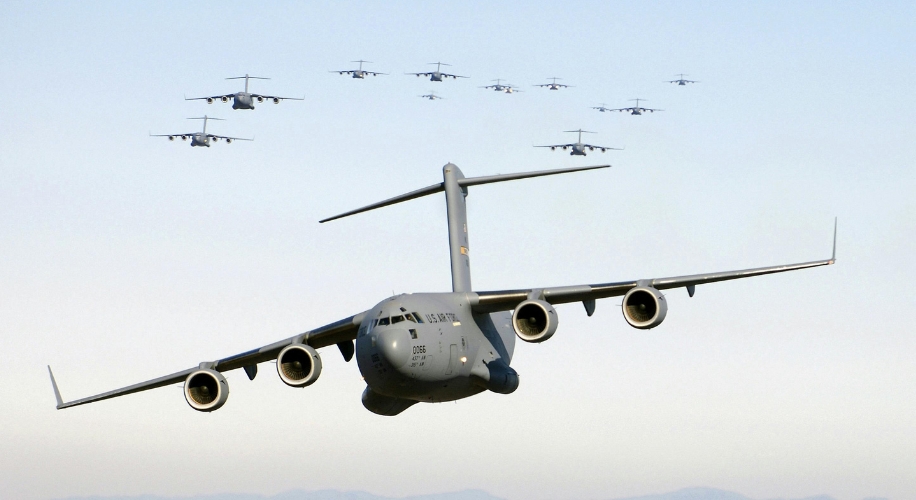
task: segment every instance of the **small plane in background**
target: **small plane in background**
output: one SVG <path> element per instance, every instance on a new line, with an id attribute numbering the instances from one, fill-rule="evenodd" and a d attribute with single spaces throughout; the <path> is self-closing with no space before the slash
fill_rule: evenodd
<path id="1" fill-rule="evenodd" d="M 185 98 L 185 100 L 206 100 L 207 104 L 212 104 L 217 99 L 224 103 L 228 102 L 229 99 L 233 99 L 232 109 L 255 109 L 254 105 L 255 101 L 261 104 L 265 100 L 272 100 L 276 105 L 282 100 L 304 100 L 304 98 L 300 98 L 282 97 L 250 93 L 248 91 L 250 79 L 262 79 L 267 80 L 271 78 L 259 77 L 253 77 L 246 74 L 246 76 L 225 78 L 228 79 L 245 79 L 245 90 L 233 94 L 229 94 L 195 98 Z"/>
<path id="2" fill-rule="evenodd" d="M 503 92 L 509 94 L 522 91 L 510 84 L 501 84 L 502 79 L 495 79 L 496 84 L 487 86 L 479 87 L 486 89 L 491 89 L 498 92 Z"/>
<path id="3" fill-rule="evenodd" d="M 360 79 L 364 79 L 368 75 L 375 76 L 382 75 L 386 75 L 388 74 L 362 70 L 362 63 L 372 63 L 369 61 L 359 60 L 357 61 L 350 61 L 352 62 L 359 63 L 359 68 L 355 70 L 345 70 L 329 71 L 333 73 L 336 72 L 341 75 L 346 74 L 351 74 L 353 78 Z"/>
<path id="4" fill-rule="evenodd" d="M 597 149 L 603 153 L 607 150 L 622 150 L 622 148 L 614 148 L 603 146 L 598 146 L 582 143 L 581 138 L 581 133 L 596 133 L 577 129 L 579 130 L 563 131 L 567 133 L 579 133 L 577 143 L 541 146 L 534 146 L 549 148 L 553 151 L 559 148 L 563 150 L 571 149 L 570 155 L 575 155 L 586 156 L 586 150 L 593 151 Z"/>
<path id="5" fill-rule="evenodd" d="M 675 83 L 679 85 L 680 86 L 685 86 L 689 83 L 700 83 L 697 81 L 693 81 L 684 79 L 684 77 L 689 75 L 683 74 L 679 74 L 677 79 L 669 81 L 666 82 L 669 83 Z"/>
<path id="6" fill-rule="evenodd" d="M 470 77 L 444 73 L 440 72 L 441 66 L 451 66 L 447 64 L 439 62 L 434 63 L 427 63 L 437 65 L 437 70 L 433 72 L 405 73 L 405 74 L 418 76 L 416 77 L 426 76 L 430 77 L 430 81 L 437 82 L 442 82 L 444 79 L 451 78 L 455 79 L 460 78 L 468 78 Z"/>
<path id="7" fill-rule="evenodd" d="M 429 94 L 418 96 L 429 100 L 444 99 L 443 97 L 436 95 L 432 90 Z"/>
<path id="8" fill-rule="evenodd" d="M 192 147 L 210 147 L 210 141 L 217 142 L 221 139 L 225 140 L 227 144 L 235 140 L 253 141 L 254 139 L 231 137 L 212 134 L 207 134 L 207 120 L 217 120 L 224 121 L 222 119 L 205 116 L 204 117 L 188 118 L 194 120 L 204 120 L 203 128 L 203 132 L 196 132 L 176 134 L 150 134 L 151 137 L 168 137 L 169 141 L 174 141 L 176 137 L 180 137 L 184 142 L 190 137 Z"/>
<path id="9" fill-rule="evenodd" d="M 533 85 L 539 87 L 545 87 L 551 90 L 558 90 L 561 88 L 567 88 L 572 87 L 564 84 L 560 84 L 555 81 L 562 79 L 557 77 L 551 77 L 552 83 Z"/>
<path id="10" fill-rule="evenodd" d="M 632 107 L 618 108 L 605 108 L 603 105 L 598 107 L 593 107 L 593 109 L 596 109 L 602 112 L 608 112 L 612 111 L 623 112 L 628 112 L 632 115 L 641 115 L 646 112 L 653 113 L 651 112 L 664 111 L 660 109 L 647 108 L 639 106 L 639 101 L 645 101 L 645 99 L 635 98 L 637 99 L 630 99 L 630 101 L 636 101 L 636 105 Z"/>

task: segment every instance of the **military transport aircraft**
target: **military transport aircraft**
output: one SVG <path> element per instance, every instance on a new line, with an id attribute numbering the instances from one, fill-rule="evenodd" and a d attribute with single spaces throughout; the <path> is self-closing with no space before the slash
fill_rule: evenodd
<path id="1" fill-rule="evenodd" d="M 418 96 L 429 100 L 444 99 L 443 97 L 436 95 L 432 90 L 429 94 Z"/>
<path id="2" fill-rule="evenodd" d="M 684 79 L 685 76 L 688 76 L 685 74 L 679 74 L 677 79 L 669 81 L 667 82 L 670 83 L 676 83 L 680 86 L 684 86 L 689 83 L 700 83 L 697 81 L 693 81 Z"/>
<path id="3" fill-rule="evenodd" d="M 533 85 L 539 87 L 545 87 L 551 90 L 558 90 L 561 88 L 568 88 L 572 86 L 561 84 L 556 83 L 557 80 L 562 79 L 557 77 L 551 77 L 552 83 Z"/>
<path id="4" fill-rule="evenodd" d="M 563 131 L 567 133 L 579 133 L 577 143 L 555 145 L 539 146 L 534 147 L 539 147 L 550 148 L 552 152 L 558 148 L 564 150 L 571 149 L 570 155 L 575 155 L 586 156 L 586 150 L 593 151 L 598 148 L 603 154 L 607 150 L 623 150 L 620 148 L 614 148 L 602 146 L 596 146 L 582 143 L 581 138 L 581 133 L 596 133 L 580 129 L 577 130 Z"/>
<path id="5" fill-rule="evenodd" d="M 501 84 L 502 79 L 495 79 L 496 84 L 487 86 L 483 86 L 479 88 L 490 89 L 499 92 L 509 93 L 509 94 L 522 91 L 509 84 Z"/>
<path id="6" fill-rule="evenodd" d="M 204 147 L 210 147 L 210 141 L 217 142 L 221 139 L 225 140 L 227 144 L 235 140 L 254 141 L 252 139 L 232 137 L 209 134 L 206 131 L 208 120 L 215 120 L 224 121 L 222 119 L 205 116 L 194 118 L 187 118 L 194 120 L 204 120 L 202 132 L 196 132 L 176 134 L 150 134 L 151 137 L 168 137 L 169 141 L 174 141 L 176 137 L 180 137 L 184 141 L 191 137 L 191 147 L 199 146 Z"/>
<path id="7" fill-rule="evenodd" d="M 640 101 L 645 101 L 645 99 L 635 98 L 637 99 L 630 99 L 630 101 L 636 101 L 636 105 L 632 107 L 618 108 L 610 109 L 612 108 L 599 107 L 595 107 L 592 109 L 597 109 L 602 112 L 607 111 L 628 112 L 632 115 L 641 115 L 646 112 L 652 113 L 658 111 L 664 111 L 661 109 L 656 109 L 640 107 L 639 104 Z"/>
<path id="8" fill-rule="evenodd" d="M 206 97 L 192 98 L 185 98 L 185 100 L 206 100 L 207 104 L 212 104 L 217 99 L 224 103 L 228 102 L 229 99 L 233 99 L 232 109 L 255 109 L 254 102 L 262 103 L 265 100 L 272 100 L 276 105 L 282 100 L 305 100 L 302 98 L 280 97 L 260 94 L 248 93 L 249 79 L 269 79 L 271 78 L 249 76 L 247 73 L 244 77 L 231 77 L 226 79 L 245 79 L 245 86 L 244 90 L 233 94 L 229 94 Z"/>
<path id="9" fill-rule="evenodd" d="M 829 259 L 735 271 L 555 287 L 542 287 L 476 292 L 471 285 L 466 202 L 469 187 L 511 180 L 606 168 L 607 165 L 466 178 L 451 162 L 443 167 L 443 181 L 320 221 L 325 222 L 437 193 L 445 192 L 452 282 L 452 292 L 400 294 L 386 298 L 368 309 L 329 324 L 239 354 L 212 361 L 154 379 L 82 399 L 64 402 L 49 366 L 49 373 L 59 410 L 182 382 L 184 397 L 193 410 L 208 412 L 223 407 L 230 392 L 224 372 L 241 368 L 254 380 L 260 363 L 275 360 L 280 381 L 292 387 L 303 388 L 317 381 L 323 368 L 318 349 L 335 344 L 347 362 L 354 356 L 367 385 L 361 397 L 364 407 L 378 415 L 396 415 L 419 402 L 445 402 L 469 397 L 487 390 L 506 395 L 518 389 L 519 375 L 510 365 L 517 337 L 526 342 L 544 342 L 559 329 L 555 304 L 581 302 L 588 316 L 594 314 L 597 299 L 622 296 L 622 313 L 627 323 L 634 328 L 649 329 L 660 325 L 667 315 L 667 303 L 662 290 L 684 287 L 692 298 L 697 285 L 828 265 L 835 263 L 836 231 L 834 227 L 834 254 Z"/>
<path id="10" fill-rule="evenodd" d="M 437 65 L 437 70 L 433 72 L 409 73 L 405 73 L 405 74 L 418 76 L 416 77 L 426 76 L 430 77 L 430 81 L 437 82 L 442 82 L 444 79 L 451 78 L 455 79 L 460 78 L 468 78 L 470 77 L 444 73 L 440 72 L 441 66 L 451 66 L 447 64 L 439 62 L 434 63 L 427 63 Z"/>
<path id="11" fill-rule="evenodd" d="M 359 69 L 353 70 L 345 70 L 329 71 L 333 73 L 336 72 L 341 75 L 346 74 L 351 74 L 352 78 L 363 79 L 368 75 L 375 76 L 382 75 L 386 75 L 388 74 L 362 70 L 362 63 L 372 63 L 369 61 L 359 60 L 357 61 L 350 61 L 359 63 Z"/>

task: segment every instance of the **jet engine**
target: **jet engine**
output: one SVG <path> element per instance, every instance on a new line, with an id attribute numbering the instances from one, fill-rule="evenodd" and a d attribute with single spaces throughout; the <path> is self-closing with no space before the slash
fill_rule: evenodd
<path id="1" fill-rule="evenodd" d="M 603 153 L 606 152 L 606 148 L 601 148 L 601 152 Z"/>
<path id="2" fill-rule="evenodd" d="M 174 136 L 170 136 L 169 135 L 168 140 L 173 141 L 175 140 L 175 137 Z"/>
<path id="3" fill-rule="evenodd" d="M 626 320 L 632 327 L 640 329 L 651 329 L 661 324 L 665 317 L 667 312 L 667 304 L 664 297 L 659 290 L 651 287 L 638 286 L 628 291 L 623 299 L 622 308 L 623 314 Z"/>
<path id="4" fill-rule="evenodd" d="M 189 405 L 197 411 L 208 412 L 216 410 L 223 406 L 227 400 L 229 393 L 228 383 L 221 373 L 212 369 L 202 369 L 191 373 L 185 381 L 184 388 L 185 397 Z"/>
<path id="5" fill-rule="evenodd" d="M 278 104 L 280 101 L 280 99 L 278 98 L 273 98 L 273 100 L 274 104 Z"/>
<path id="6" fill-rule="evenodd" d="M 512 325 L 518 337 L 527 342 L 539 343 L 548 339 L 556 332 L 558 324 L 558 317 L 552 305 L 545 301 L 528 299 L 519 304 L 515 309 L 512 316 Z"/>
<path id="7" fill-rule="evenodd" d="M 316 381 L 320 375 L 322 367 L 321 358 L 315 349 L 305 344 L 291 344 L 280 352 L 277 359 L 277 370 L 282 381 L 289 386 L 301 388 L 310 385 Z"/>
<path id="8" fill-rule="evenodd" d="M 184 142 L 185 141 L 187 140 L 187 136 L 181 136 L 181 138 Z"/>
<path id="9" fill-rule="evenodd" d="M 212 137 L 212 139 L 214 142 L 218 142 L 219 140 L 219 138 L 217 137 Z"/>
<path id="10" fill-rule="evenodd" d="M 589 146 L 589 148 L 587 148 L 591 151 L 594 151 L 595 149 L 595 147 Z"/>
<path id="11" fill-rule="evenodd" d="M 224 103 L 228 102 L 228 98 L 224 96 L 225 97 L 221 97 L 221 101 Z"/>
<path id="12" fill-rule="evenodd" d="M 232 141 L 231 139 L 227 138 L 226 141 L 227 144 L 231 143 Z"/>
<path id="13" fill-rule="evenodd" d="M 568 149 L 568 148 L 567 146 L 563 146 L 562 149 L 563 151 L 564 149 L 564 151 Z"/>
<path id="14" fill-rule="evenodd" d="M 212 104 L 213 103 L 213 99 L 211 98 L 207 98 L 206 100 L 208 104 Z"/>
<path id="15" fill-rule="evenodd" d="M 552 152 L 553 151 L 557 148 L 555 147 L 552 147 L 550 148 Z"/>
<path id="16" fill-rule="evenodd" d="M 263 101 L 263 97 L 257 97 L 257 102 L 262 103 Z"/>

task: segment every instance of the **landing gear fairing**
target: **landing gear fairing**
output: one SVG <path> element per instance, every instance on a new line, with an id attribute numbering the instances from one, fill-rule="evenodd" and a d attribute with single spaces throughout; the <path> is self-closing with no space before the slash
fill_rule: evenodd
<path id="1" fill-rule="evenodd" d="M 255 378 L 259 364 L 274 360 L 281 382 L 293 387 L 307 387 L 319 377 L 322 365 L 318 349 L 335 344 L 347 362 L 354 357 L 367 385 L 361 397 L 364 408 L 381 415 L 397 415 L 416 403 L 453 401 L 487 391 L 503 394 L 513 393 L 519 386 L 519 375 L 510 365 L 514 354 L 516 337 L 531 343 L 544 342 L 559 331 L 556 305 L 581 301 L 588 316 L 593 316 L 598 298 L 621 297 L 624 320 L 634 328 L 646 329 L 658 326 L 667 315 L 667 303 L 661 290 L 685 288 L 692 297 L 697 285 L 829 265 L 835 262 L 835 231 L 834 227 L 834 256 L 824 260 L 736 271 L 556 287 L 540 287 L 493 291 L 474 291 L 471 284 L 466 207 L 466 197 L 471 186 L 610 167 L 606 165 L 466 178 L 454 164 L 446 164 L 441 182 L 320 221 L 325 222 L 444 191 L 445 195 L 452 281 L 452 292 L 403 294 L 389 297 L 366 310 L 321 327 L 246 352 L 212 361 L 142 383 L 64 403 L 54 376 L 50 374 L 58 410 L 183 382 L 185 399 L 193 409 L 209 413 L 227 403 L 229 387 L 224 372 L 242 368 L 251 380 Z"/>

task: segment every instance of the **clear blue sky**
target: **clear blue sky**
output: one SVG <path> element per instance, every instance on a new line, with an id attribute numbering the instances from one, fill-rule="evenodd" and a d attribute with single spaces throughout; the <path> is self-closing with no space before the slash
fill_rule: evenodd
<path id="1" fill-rule="evenodd" d="M 793 2 L 725 3 L 703 2 L 68 3 L 4 2 L 0 28 L 0 175 L 0 498 L 32 499 L 98 494 L 272 493 L 292 488 L 360 489 L 393 496 L 477 487 L 513 499 L 609 499 L 705 484 L 763 498 L 831 494 L 842 500 L 874 496 L 916 500 L 916 413 L 914 220 L 916 6 L 911 3 Z M 319 226 L 318 219 L 436 182 L 449 160 L 470 176 L 610 162 L 612 170 L 479 187 L 468 198 L 474 286 L 482 290 L 648 278 L 827 258 L 834 215 L 839 217 L 838 263 L 835 267 L 700 287 L 694 299 L 675 289 L 666 323 L 648 333 L 627 327 L 615 299 L 604 300 L 590 319 L 578 304 L 560 307 L 561 330 L 545 345 L 518 345 L 513 365 L 521 375 L 521 389 L 509 396 L 487 394 L 450 404 L 416 406 L 395 419 L 371 415 L 358 401 L 364 385 L 356 367 L 327 350 L 321 381 L 301 392 L 282 385 L 268 363 L 252 383 L 240 372 L 227 375 L 233 392 L 225 408 L 210 415 L 192 412 L 174 386 L 57 413 L 44 365 L 52 364 L 66 399 L 102 392 L 271 342 L 363 310 L 392 293 L 449 290 L 444 200 L 435 196 Z M 273 78 L 254 82 L 253 91 L 306 98 L 245 112 L 181 98 L 234 91 L 244 73 Z M 256 137 L 255 142 L 194 148 L 146 134 L 194 131 L 202 114 L 228 119 L 211 125 L 213 133 Z M 569 140 L 562 130 L 596 130 L 590 142 L 627 149 L 579 158 L 530 146 Z M 639 117 L 594 112 L 590 105 L 621 106 L 637 96 L 665 112 Z M 402 74 L 426 69 L 434 60 L 471 79 L 434 83 Z M 356 58 L 389 75 L 359 82 L 327 71 L 351 67 Z M 478 89 L 499 77 L 526 90 L 510 96 Z M 554 75 L 575 88 L 554 93 L 529 86 Z M 663 83 L 681 71 L 702 82 L 685 88 Z M 447 99 L 435 103 L 417 98 L 432 89 Z"/>

